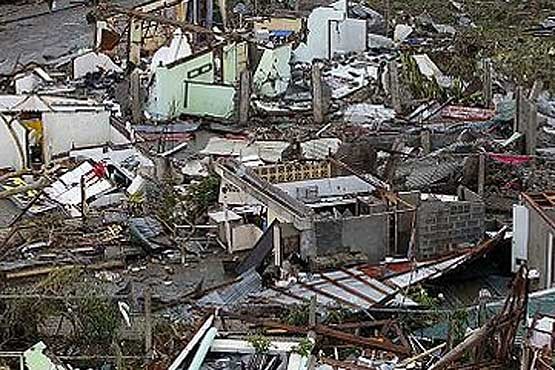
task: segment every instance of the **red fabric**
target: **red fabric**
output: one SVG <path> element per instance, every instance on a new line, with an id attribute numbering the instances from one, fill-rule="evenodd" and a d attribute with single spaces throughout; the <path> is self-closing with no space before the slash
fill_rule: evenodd
<path id="1" fill-rule="evenodd" d="M 516 165 L 525 163 L 531 160 L 531 157 L 526 155 L 512 155 L 502 154 L 488 153 L 489 157 L 498 162 L 511 165 Z"/>
<path id="2" fill-rule="evenodd" d="M 104 178 L 106 175 L 107 170 L 105 164 L 100 162 L 94 165 L 92 171 L 95 176 L 99 178 Z"/>

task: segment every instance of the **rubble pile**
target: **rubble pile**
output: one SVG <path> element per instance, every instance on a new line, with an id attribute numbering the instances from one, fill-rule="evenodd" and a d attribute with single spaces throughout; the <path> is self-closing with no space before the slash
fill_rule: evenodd
<path id="1" fill-rule="evenodd" d="M 0 5 L 0 120 L 0 369 L 144 369 L 235 370 L 551 369 L 554 365 L 555 259 L 555 186 L 554 9 L 552 2 L 406 1 L 217 1 L 208 0 L 20 1 Z"/>

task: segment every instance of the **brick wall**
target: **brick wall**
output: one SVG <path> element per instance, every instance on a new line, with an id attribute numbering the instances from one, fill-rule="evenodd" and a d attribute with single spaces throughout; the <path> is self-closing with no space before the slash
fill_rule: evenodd
<path id="1" fill-rule="evenodd" d="M 428 200 L 421 203 L 418 209 L 417 218 L 417 258 L 428 258 L 437 257 L 455 249 L 463 247 L 467 247 L 479 241 L 483 236 L 485 229 L 485 207 L 483 203 L 464 201 L 450 201 L 444 202 L 437 200 Z"/>

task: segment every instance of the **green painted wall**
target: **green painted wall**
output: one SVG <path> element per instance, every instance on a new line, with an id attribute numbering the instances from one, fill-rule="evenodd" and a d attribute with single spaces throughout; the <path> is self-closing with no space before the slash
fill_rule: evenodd
<path id="1" fill-rule="evenodd" d="M 235 98 L 236 90 L 233 86 L 229 86 L 209 84 L 203 84 L 192 82 L 185 82 L 187 93 L 186 109 L 185 107 L 181 113 L 203 116 L 208 116 L 228 119 L 232 117 L 235 109 Z"/>
<path id="2" fill-rule="evenodd" d="M 185 81 L 195 81 L 207 83 L 214 83 L 214 56 L 212 50 L 197 57 L 173 66 L 167 67 L 157 67 L 154 78 L 154 84 L 151 90 L 147 110 L 153 117 L 162 119 L 176 116 L 182 113 L 186 113 L 184 105 L 185 91 Z"/>

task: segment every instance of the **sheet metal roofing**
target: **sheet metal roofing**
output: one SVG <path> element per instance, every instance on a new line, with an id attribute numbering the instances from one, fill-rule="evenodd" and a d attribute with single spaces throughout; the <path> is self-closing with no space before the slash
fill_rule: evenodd
<path id="1" fill-rule="evenodd" d="M 316 294 L 318 304 L 328 306 L 349 306 L 355 309 L 366 309 L 378 304 L 415 306 L 417 304 L 409 298 L 403 296 L 396 290 L 356 269 L 348 269 L 302 276 L 298 281 L 287 287 L 265 290 L 255 296 L 259 298 L 264 298 L 280 304 L 301 304 Z"/>

